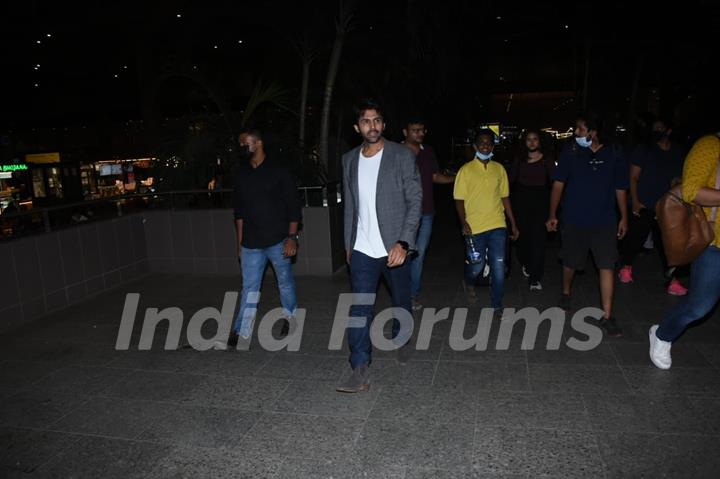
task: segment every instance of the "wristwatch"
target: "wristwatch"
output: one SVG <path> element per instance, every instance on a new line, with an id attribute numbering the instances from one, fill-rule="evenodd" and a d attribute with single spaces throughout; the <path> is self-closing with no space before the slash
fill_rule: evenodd
<path id="1" fill-rule="evenodd" d="M 287 235 L 289 236 L 286 238 L 293 240 L 297 242 L 299 239 L 299 234 L 296 233 L 296 234 Z"/>
<path id="2" fill-rule="evenodd" d="M 398 244 L 406 251 L 410 250 L 409 249 L 409 245 L 407 242 L 403 241 L 397 241 L 397 245 Z"/>

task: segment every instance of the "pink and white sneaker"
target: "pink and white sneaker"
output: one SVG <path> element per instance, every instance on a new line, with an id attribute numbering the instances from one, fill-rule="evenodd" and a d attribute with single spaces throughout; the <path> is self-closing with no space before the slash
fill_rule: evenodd
<path id="1" fill-rule="evenodd" d="M 667 288 L 667 293 L 674 296 L 683 296 L 688 293 L 688 289 L 683 286 L 677 279 L 673 279 Z"/>
<path id="2" fill-rule="evenodd" d="M 632 271 L 632 266 L 623 266 L 619 271 L 618 276 L 621 283 L 625 283 L 625 284 L 633 282 Z"/>

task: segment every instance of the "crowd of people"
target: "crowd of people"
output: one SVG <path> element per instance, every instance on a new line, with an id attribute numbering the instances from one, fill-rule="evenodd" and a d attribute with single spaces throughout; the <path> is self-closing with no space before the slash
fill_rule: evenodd
<path id="1" fill-rule="evenodd" d="M 575 272 L 585 268 L 590 254 L 598 271 L 603 316 L 598 323 L 608 336 L 622 336 L 622 327 L 612 312 L 616 277 L 623 283 L 633 282 L 633 262 L 649 240 L 660 251 L 667 294 L 684 297 L 649 334 L 651 362 L 664 370 L 671 366 L 670 347 L 688 325 L 706 315 L 720 298 L 720 232 L 715 222 L 716 239 L 690 267 L 689 291 L 679 280 L 680 270 L 668 267 L 653 207 L 660 197 L 673 186 L 681 182 L 683 200 L 705 206 L 712 221 L 720 201 L 720 139 L 716 134 L 701 138 L 688 154 L 671 139 L 672 124 L 659 119 L 652 124 L 652 140 L 634 147 L 628 155 L 608 137 L 601 118 L 585 114 L 576 119 L 573 139 L 565 144 L 557 158 L 543 143 L 540 130 L 525 129 L 519 150 L 507 167 L 494 160 L 495 134 L 486 128 L 476 132 L 473 144 L 476 155 L 453 175 L 441 172 L 434 150 L 425 143 L 426 123 L 422 118 L 409 118 L 403 126 L 404 143 L 397 143 L 384 138 L 385 122 L 382 106 L 368 99 L 356 107 L 354 127 L 363 142 L 342 156 L 345 251 L 354 293 L 375 293 L 381 278 L 386 279 L 394 306 L 408 312 L 422 310 L 420 299 L 423 263 L 432 233 L 434 210 L 433 184 L 453 184 L 453 195 L 466 250 L 463 284 L 469 305 L 477 303 L 477 280 L 488 265 L 490 273 L 490 301 L 497 320 L 503 321 L 505 280 L 509 246 L 515 241 L 522 270 L 531 292 L 543 290 L 547 233 L 559 231 L 561 242 L 562 282 L 558 306 L 567 311 L 573 307 L 572 289 Z M 275 270 L 286 320 L 281 335 L 290 333 L 297 304 L 291 261 L 297 250 L 301 210 L 290 171 L 267 159 L 260 130 L 246 130 L 239 136 L 243 163 L 235 180 L 235 211 L 238 253 L 243 279 L 240 308 L 230 338 L 222 347 L 238 347 L 239 339 L 246 343 L 251 339 L 263 272 L 269 260 Z M 347 327 L 352 374 L 336 389 L 341 392 L 357 392 L 368 389 L 372 351 L 369 330 L 375 312 L 372 304 L 353 304 L 349 315 L 365 319 L 364 326 Z M 412 348 L 407 342 L 399 348 L 398 361 L 404 365 Z M 399 336 L 400 324 L 395 319 L 392 337 Z"/>

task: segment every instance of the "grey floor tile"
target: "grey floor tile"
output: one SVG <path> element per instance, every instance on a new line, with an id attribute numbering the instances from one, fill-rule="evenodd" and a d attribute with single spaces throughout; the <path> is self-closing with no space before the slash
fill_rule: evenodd
<path id="1" fill-rule="evenodd" d="M 0 476 L 8 477 L 13 474 L 31 474 L 42 465 L 59 453 L 71 446 L 75 442 L 81 437 L 63 433 L 44 431 L 33 431 L 24 429 L 0 428 Z"/>
<path id="2" fill-rule="evenodd" d="M 29 387 L 36 381 L 54 371 L 58 370 L 60 366 L 51 362 L 37 361 L 17 361 L 13 360 L 0 362 L 0 386 L 7 388 L 24 388 Z"/>
<path id="3" fill-rule="evenodd" d="M 212 408 L 189 406 L 176 406 L 168 410 L 136 439 L 180 445 L 217 448 L 224 447 L 231 449 L 238 447 L 243 437 L 258 420 L 261 413 L 221 408 Z"/>
<path id="4" fill-rule="evenodd" d="M 670 478 L 716 478 L 720 467 L 720 457 L 717 453 L 717 442 L 701 436 L 678 436 L 661 434 L 613 433 L 598 433 L 597 437 L 601 454 L 605 461 L 608 472 L 607 477 L 620 479 L 657 477 Z"/>
<path id="5" fill-rule="evenodd" d="M 272 410 L 283 392 L 288 388 L 289 380 L 255 377 L 240 377 L 204 376 L 197 379 L 197 385 L 190 392 L 185 401 L 188 405 L 203 406 L 245 410 L 252 411 L 267 411 Z"/>
<path id="6" fill-rule="evenodd" d="M 192 372 L 199 374 L 203 374 L 234 377 L 240 377 L 253 376 L 275 356 L 263 351 L 252 351 L 206 351 L 196 353 L 197 357 L 192 363 Z"/>
<path id="7" fill-rule="evenodd" d="M 649 394 L 621 395 L 587 394 L 583 396 L 594 431 L 621 432 L 672 433 L 683 434 L 710 434 L 714 433 L 711 422 L 707 421 L 703 410 L 697 407 L 689 398 L 682 396 L 660 396 Z"/>
<path id="8" fill-rule="evenodd" d="M 440 359 L 450 361 L 465 361 L 487 363 L 518 363 L 525 364 L 527 360 L 526 351 L 522 349 L 521 339 L 512 339 L 507 350 L 499 350 L 495 341 L 490 340 L 485 351 L 478 351 L 474 348 L 464 351 L 453 351 L 446 340 L 443 344 Z"/>
<path id="9" fill-rule="evenodd" d="M 165 457 L 152 469 L 147 477 L 154 479 L 186 479 L 206 478 L 229 479 L 275 479 L 280 468 L 282 457 L 254 456 L 250 457 L 242 451 L 234 451 L 203 448 L 177 447 Z"/>
<path id="10" fill-rule="evenodd" d="M 351 461 L 338 461 L 334 462 L 315 460 L 306 460 L 293 458 L 289 458 L 284 461 L 276 479 L 292 479 L 301 478 L 324 479 L 351 478 L 384 479 L 404 479 L 404 468 L 393 466 L 385 466 L 375 463 L 361 464 Z"/>
<path id="11" fill-rule="evenodd" d="M 432 385 L 436 387 L 459 388 L 472 388 L 476 390 L 528 391 L 529 387 L 527 368 L 525 364 L 472 363 L 468 362 L 440 361 Z"/>
<path id="12" fill-rule="evenodd" d="M 38 469 L 39 477 L 64 478 L 83 478 L 96 477 L 126 479 L 142 478 L 146 477 L 155 464 L 169 453 L 171 448 L 165 445 L 95 437 L 82 437 L 69 448 Z"/>
<path id="13" fill-rule="evenodd" d="M 333 382 L 319 381 L 292 381 L 273 407 L 276 412 L 354 418 L 363 419 L 367 417 L 377 398 L 380 387 L 371 387 L 369 391 L 357 394 L 343 394 L 336 391 L 337 384 Z"/>
<path id="14" fill-rule="evenodd" d="M 146 371 L 130 371 L 129 375 L 119 382 L 102 391 L 102 395 L 108 397 L 182 403 L 187 402 L 192 395 L 195 388 L 204 381 L 206 376 L 177 373 Z"/>
<path id="15" fill-rule="evenodd" d="M 433 377 L 437 362 L 427 361 L 411 361 L 404 365 L 400 365 L 397 361 L 390 359 L 374 359 L 369 367 L 370 375 L 370 382 L 371 386 L 405 385 L 412 386 L 429 386 L 432 382 Z M 353 372 L 346 362 L 343 373 L 343 379 L 347 378 Z"/>
<path id="16" fill-rule="evenodd" d="M 644 367 L 623 367 L 624 372 L 633 391 L 641 393 L 679 395 L 681 394 L 702 395 L 715 397 L 720 396 L 720 374 L 717 370 L 704 368 L 672 368 L 668 370 L 661 370 L 653 366 Z"/>
<path id="17" fill-rule="evenodd" d="M 272 356 L 272 359 L 259 370 L 258 374 L 263 377 L 268 377 L 280 379 L 301 380 L 337 381 L 346 369 L 347 365 L 347 361 L 342 358 L 334 357 L 307 355 L 285 355 L 280 354 Z"/>
<path id="18" fill-rule="evenodd" d="M 132 371 L 124 369 L 93 367 L 71 366 L 57 370 L 38 380 L 34 384 L 35 388 L 61 393 L 72 394 L 96 395 L 101 393 L 108 388 L 120 382 L 131 374 Z"/>
<path id="19" fill-rule="evenodd" d="M 593 433 L 537 429 L 513 429 L 477 427 L 475 439 L 475 465 L 480 472 L 502 474 L 518 474 L 539 477 L 543 476 L 577 478 L 582 477 L 595 478 L 604 476 L 604 465 Z"/>
<path id="20" fill-rule="evenodd" d="M 116 351 L 111 362 L 107 365 L 108 367 L 119 368 L 136 369 L 150 371 L 185 372 L 195 372 L 195 367 L 194 362 L 200 357 L 200 353 L 190 350 L 172 350 L 168 351 L 160 350 L 143 351 L 135 350 L 130 350 L 126 351 Z"/>
<path id="21" fill-rule="evenodd" d="M 164 415 L 169 405 L 148 401 L 106 398 L 94 398 L 73 411 L 62 419 L 48 426 L 50 429 L 59 431 L 130 439 L 134 439 Z"/>
<path id="22" fill-rule="evenodd" d="M 598 347 L 589 351 L 579 351 L 573 350 L 563 344 L 560 349 L 555 351 L 541 349 L 537 349 L 527 352 L 528 362 L 531 364 L 558 364 L 583 365 L 616 366 L 617 360 L 610 345 L 601 343 Z"/>
<path id="23" fill-rule="evenodd" d="M 479 471 L 475 468 L 455 469 L 448 470 L 431 468 L 408 468 L 404 479 L 530 479 L 534 477 L 529 475 L 519 475 L 493 474 Z M 542 476 L 546 478 L 551 476 Z"/>
<path id="24" fill-rule="evenodd" d="M 472 462 L 473 446 L 473 428 L 471 424 L 431 423 L 423 420 L 413 421 L 371 420 L 367 421 L 357 442 L 356 451 L 361 461 L 369 463 L 375 462 L 386 465 L 445 468 L 470 467 Z"/>
<path id="25" fill-rule="evenodd" d="M 477 427 L 481 429 L 487 426 L 522 428 L 543 428 L 580 431 L 587 431 L 591 429 L 590 422 L 580 395 L 567 393 L 505 392 L 495 392 L 489 391 L 480 393 L 477 409 Z"/>
<path id="26" fill-rule="evenodd" d="M 377 420 L 408 421 L 419 423 L 445 423 L 470 424 L 474 423 L 477 406 L 476 401 L 477 394 L 473 389 L 450 388 L 426 386 L 383 386 L 369 418 Z"/>
<path id="27" fill-rule="evenodd" d="M 714 367 L 720 370 L 720 347 L 716 344 L 694 344 L 693 346 L 703 357 L 707 361 Z M 674 351 L 675 346 L 674 344 L 673 351 Z"/>
<path id="28" fill-rule="evenodd" d="M 530 384 L 533 391 L 541 392 L 606 393 L 629 393 L 629 387 L 620 368 L 616 366 L 596 366 L 553 364 L 529 364 L 529 370 Z"/>
<path id="29" fill-rule="evenodd" d="M 272 413 L 263 415 L 245 438 L 239 448 L 250 454 L 280 455 L 290 458 L 312 459 L 336 461 L 341 460 L 347 460 L 355 451 L 354 440 L 360 432 L 363 421 L 358 419 Z"/>
<path id="30" fill-rule="evenodd" d="M 66 394 L 34 389 L 30 389 L 11 396 L 0 403 L 0 425 L 7 426 L 45 429 L 50 424 L 58 420 L 87 401 L 87 397 L 76 394 Z"/>
<path id="31" fill-rule="evenodd" d="M 641 343 L 631 343 L 613 344 L 612 347 L 615 352 L 619 362 L 623 366 L 650 366 L 652 364 L 649 358 L 649 341 Z M 711 364 L 693 345 L 680 342 L 673 345 L 671 352 L 673 367 L 712 368 Z"/>
<path id="32" fill-rule="evenodd" d="M 720 398 L 692 397 L 689 399 L 697 415 L 700 415 L 707 424 L 716 434 L 720 434 Z"/>

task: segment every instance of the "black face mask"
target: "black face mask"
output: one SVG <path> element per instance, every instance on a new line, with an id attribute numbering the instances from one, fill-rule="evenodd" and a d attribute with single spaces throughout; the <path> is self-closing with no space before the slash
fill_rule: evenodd
<path id="1" fill-rule="evenodd" d="M 251 157 L 251 153 L 248 145 L 243 145 L 239 147 L 238 151 L 239 157 L 243 160 L 247 160 Z"/>
<path id="2" fill-rule="evenodd" d="M 537 148 L 527 148 L 527 151 L 530 153 L 534 153 L 540 150 L 538 149 L 540 148 L 535 147 Z"/>
<path id="3" fill-rule="evenodd" d="M 658 142 L 665 138 L 667 135 L 665 131 L 652 131 L 651 133 L 651 137 L 654 142 Z"/>

